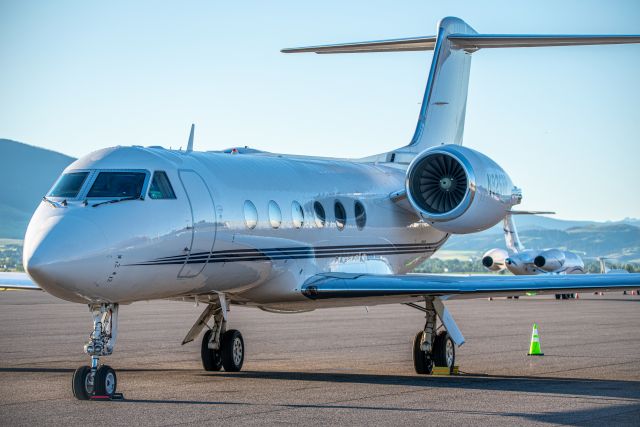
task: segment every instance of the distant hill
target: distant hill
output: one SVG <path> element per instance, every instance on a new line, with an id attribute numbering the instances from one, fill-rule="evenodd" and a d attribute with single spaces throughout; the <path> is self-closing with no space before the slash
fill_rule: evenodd
<path id="1" fill-rule="evenodd" d="M 11 238 L 22 239 L 31 216 L 42 198 L 65 167 L 76 159 L 60 153 L 36 147 L 6 139 L 0 139 L 0 238 Z"/>
<path id="2" fill-rule="evenodd" d="M 526 248 L 536 249 L 553 248 L 559 248 L 577 252 L 586 257 L 608 257 L 620 262 L 640 262 L 640 227 L 631 224 L 634 221 L 611 223 L 598 223 L 592 222 L 585 225 L 572 227 L 564 229 L 554 229 L 526 227 L 519 227 L 519 234 L 522 242 Z M 501 230 L 497 232 L 493 229 L 470 235 L 456 235 L 451 237 L 442 249 L 456 251 L 473 251 L 479 256 L 487 250 L 493 248 L 505 248 L 504 236 Z"/>

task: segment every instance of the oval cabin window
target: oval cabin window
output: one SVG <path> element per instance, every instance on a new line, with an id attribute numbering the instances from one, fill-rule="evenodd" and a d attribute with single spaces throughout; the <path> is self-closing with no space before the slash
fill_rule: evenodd
<path id="1" fill-rule="evenodd" d="M 354 208 L 355 212 L 355 218 L 356 224 L 358 229 L 361 230 L 365 227 L 366 223 L 366 212 L 364 206 L 361 202 L 357 201 L 356 200 Z"/>
<path id="2" fill-rule="evenodd" d="M 279 228 L 281 224 L 282 220 L 282 216 L 281 211 L 279 205 L 275 201 L 271 200 L 269 203 L 268 208 L 269 219 L 271 226 L 275 229 Z"/>
<path id="3" fill-rule="evenodd" d="M 317 201 L 314 204 L 315 224 L 316 222 L 317 227 L 321 228 L 325 226 L 326 216 L 325 211 L 321 203 Z"/>
<path id="4" fill-rule="evenodd" d="M 244 216 L 246 227 L 253 230 L 256 226 L 258 221 L 258 215 L 257 210 L 254 204 L 251 201 L 247 200 L 244 203 Z"/>
<path id="5" fill-rule="evenodd" d="M 292 208 L 292 221 L 295 228 L 301 228 L 304 224 L 304 212 L 301 205 L 296 201 L 294 201 L 293 200 L 291 210 Z"/>
<path id="6" fill-rule="evenodd" d="M 340 201 L 336 201 L 334 205 L 334 211 L 335 215 L 336 225 L 339 230 L 343 230 L 346 224 L 346 213 L 345 209 L 343 205 Z"/>

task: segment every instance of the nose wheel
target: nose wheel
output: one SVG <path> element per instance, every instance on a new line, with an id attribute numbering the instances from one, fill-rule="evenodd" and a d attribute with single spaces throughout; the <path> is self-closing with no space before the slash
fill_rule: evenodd
<path id="1" fill-rule="evenodd" d="M 100 356 L 106 356 L 112 354 L 117 334 L 117 322 L 118 304 L 89 304 L 93 319 L 93 330 L 90 335 L 90 339 L 84 346 L 85 353 L 91 356 L 91 366 L 81 366 L 75 370 L 72 380 L 72 393 L 79 400 L 102 399 L 111 399 L 116 395 L 117 383 L 116 371 L 107 365 L 100 365 L 99 360 Z"/>
<path id="2" fill-rule="evenodd" d="M 72 381 L 72 387 L 73 395 L 79 400 L 88 400 L 94 397 L 111 398 L 116 393 L 117 383 L 117 377 L 115 371 L 109 365 L 101 365 L 94 373 L 90 366 L 80 366 L 74 373 Z"/>

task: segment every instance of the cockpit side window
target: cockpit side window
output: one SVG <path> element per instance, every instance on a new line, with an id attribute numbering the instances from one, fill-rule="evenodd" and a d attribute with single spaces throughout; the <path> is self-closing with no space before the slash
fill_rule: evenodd
<path id="1" fill-rule="evenodd" d="M 48 196 L 53 197 L 76 198 L 90 172 L 70 172 L 62 175 L 55 185 L 48 194 Z"/>
<path id="2" fill-rule="evenodd" d="M 150 199 L 176 199 L 176 197 L 170 182 L 165 172 L 163 171 L 155 171 L 152 180 L 149 190 L 148 194 Z"/>
<path id="3" fill-rule="evenodd" d="M 142 172 L 137 172 L 119 171 L 117 172 L 99 172 L 87 195 L 88 198 L 100 198 L 123 197 L 140 197 L 145 180 L 146 174 Z"/>

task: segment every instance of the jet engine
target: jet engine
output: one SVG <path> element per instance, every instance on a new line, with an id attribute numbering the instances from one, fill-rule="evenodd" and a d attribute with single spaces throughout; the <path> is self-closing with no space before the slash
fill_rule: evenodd
<path id="1" fill-rule="evenodd" d="M 488 251 L 483 255 L 482 259 L 482 263 L 484 267 L 491 271 L 500 271 L 506 269 L 505 261 L 508 256 L 508 252 L 505 250 L 497 248 Z"/>
<path id="2" fill-rule="evenodd" d="M 484 154 L 467 147 L 450 144 L 430 148 L 422 152 L 413 160 L 408 169 L 405 184 L 407 197 L 410 203 L 423 220 L 431 224 L 434 228 L 448 233 L 463 234 L 481 231 L 490 228 L 504 218 L 508 210 L 514 205 L 520 203 L 521 197 L 520 191 L 514 187 L 510 178 L 500 166 Z"/>
<path id="3" fill-rule="evenodd" d="M 583 272 L 584 264 L 581 258 L 577 255 L 571 252 L 562 251 L 558 249 L 549 249 L 542 252 L 534 258 L 534 262 L 535 266 L 544 271 L 549 272 L 556 272 L 560 271 L 568 273 L 579 272 Z"/>

